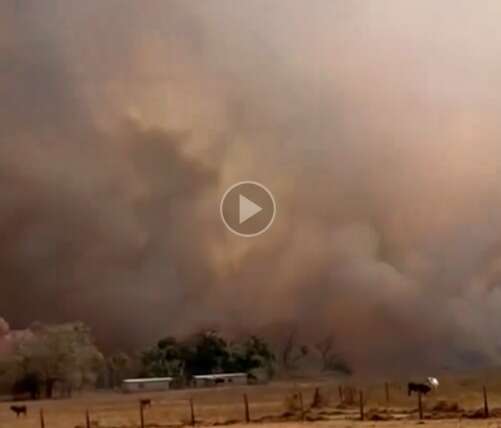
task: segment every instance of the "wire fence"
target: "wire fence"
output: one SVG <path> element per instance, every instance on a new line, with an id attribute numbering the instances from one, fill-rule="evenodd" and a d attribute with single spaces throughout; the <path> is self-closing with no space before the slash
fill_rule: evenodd
<path id="1" fill-rule="evenodd" d="M 362 388 L 351 385 L 295 385 L 268 392 L 262 388 L 258 391 L 253 387 L 227 388 L 221 394 L 218 388 L 186 391 L 175 396 L 166 396 L 160 393 L 148 397 L 143 394 L 135 400 L 128 398 L 94 403 L 90 401 L 85 409 L 77 407 L 62 410 L 61 403 L 56 406 L 53 402 L 31 403 L 24 405 L 4 405 L 2 421 L 11 416 L 11 423 L 4 427 L 55 428 L 128 428 L 199 426 L 212 426 L 253 423 L 300 421 L 304 422 L 336 420 L 362 421 L 444 419 L 501 417 L 501 409 L 490 407 L 488 389 L 484 386 L 478 391 L 472 391 L 468 401 L 479 404 L 466 411 L 459 403 L 445 400 L 443 396 L 434 392 L 427 394 L 420 392 L 409 393 L 405 385 L 388 382 L 378 385 L 367 386 Z M 67 400 L 68 405 L 73 401 Z"/>

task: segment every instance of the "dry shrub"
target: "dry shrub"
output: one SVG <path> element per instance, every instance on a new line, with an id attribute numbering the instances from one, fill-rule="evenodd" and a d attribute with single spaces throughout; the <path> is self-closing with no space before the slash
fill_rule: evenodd
<path id="1" fill-rule="evenodd" d="M 445 400 L 440 400 L 433 406 L 431 410 L 437 412 L 462 412 L 463 410 L 459 405 L 457 402 L 449 402 Z"/>
<path id="2" fill-rule="evenodd" d="M 484 408 L 480 408 L 475 410 L 463 413 L 463 416 L 467 418 L 474 419 L 478 419 L 485 418 Z"/>
<path id="3" fill-rule="evenodd" d="M 490 415 L 491 417 L 500 418 L 501 416 L 501 408 L 494 408 L 490 410 Z"/>
<path id="4" fill-rule="evenodd" d="M 324 416 L 333 416 L 344 415 L 347 413 L 342 409 L 338 408 L 335 410 L 325 410 L 318 412 L 319 415 Z"/>
<path id="5" fill-rule="evenodd" d="M 311 415 L 313 414 L 309 414 L 305 416 L 305 420 L 309 422 L 327 421 L 331 420 L 329 418 L 324 416 L 324 415 L 319 414 Z"/>
<path id="6" fill-rule="evenodd" d="M 239 423 L 242 422 L 236 419 L 229 419 L 227 420 L 219 421 L 215 421 L 210 424 L 212 426 L 221 426 L 234 425 Z"/>
<path id="7" fill-rule="evenodd" d="M 353 405 L 357 404 L 357 392 L 356 388 L 349 386 L 343 386 L 342 389 L 342 393 L 343 397 L 342 404 L 350 406 Z"/>
<path id="8" fill-rule="evenodd" d="M 99 421 L 91 421 L 90 423 L 90 427 L 93 428 L 99 428 L 103 425 L 100 425 Z M 85 428 L 85 426 L 83 425 L 78 425 L 74 427 L 77 428 Z"/>
<path id="9" fill-rule="evenodd" d="M 300 394 L 297 392 L 292 392 L 294 393 L 287 394 L 284 400 L 284 405 L 287 413 L 296 413 L 301 412 L 301 401 Z"/>
<path id="10" fill-rule="evenodd" d="M 381 410 L 377 408 L 373 408 L 373 409 L 368 410 L 366 414 L 366 419 L 372 421 L 387 421 L 393 419 L 393 417 L 390 413 L 385 410 Z"/>

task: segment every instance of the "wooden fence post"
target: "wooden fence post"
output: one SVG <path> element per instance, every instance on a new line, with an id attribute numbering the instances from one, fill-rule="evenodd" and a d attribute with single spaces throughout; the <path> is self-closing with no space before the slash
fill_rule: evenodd
<path id="1" fill-rule="evenodd" d="M 140 417 L 140 427 L 143 428 L 145 427 L 144 422 L 144 407 L 142 403 L 140 401 L 139 405 Z"/>
<path id="2" fill-rule="evenodd" d="M 45 424 L 44 413 L 43 409 L 40 409 L 40 426 L 41 428 L 45 428 Z"/>
<path id="3" fill-rule="evenodd" d="M 339 398 L 340 403 L 341 405 L 344 401 L 343 391 L 343 387 L 340 385 L 338 388 Z"/>
<path id="4" fill-rule="evenodd" d="M 301 391 L 298 392 L 298 393 L 300 405 L 301 416 L 301 420 L 303 421 L 305 420 L 305 416 L 304 405 L 303 396 Z"/>
<path id="5" fill-rule="evenodd" d="M 250 416 L 248 399 L 247 394 L 243 394 L 244 406 L 245 411 L 244 416 L 245 414 L 245 422 L 248 423 L 250 422 Z"/>
<path id="6" fill-rule="evenodd" d="M 418 392 L 418 403 L 419 419 L 422 420 L 423 418 L 423 414 L 422 397 L 422 393 L 420 392 Z"/>
<path id="7" fill-rule="evenodd" d="M 390 402 L 390 392 L 389 383 L 387 382 L 385 382 L 385 393 L 386 403 L 389 404 Z"/>
<path id="8" fill-rule="evenodd" d="M 87 408 L 86 413 L 86 428 L 90 428 L 91 427 L 90 418 L 89 411 Z"/>
<path id="9" fill-rule="evenodd" d="M 364 419 L 364 395 L 362 390 L 360 390 L 359 393 L 359 400 L 360 416 L 360 420 L 363 421 Z"/>
<path id="10" fill-rule="evenodd" d="M 194 403 L 192 398 L 191 397 L 189 401 L 190 407 L 191 426 L 195 426 L 196 421 L 195 418 Z"/>
<path id="11" fill-rule="evenodd" d="M 489 411 L 488 402 L 487 391 L 485 386 L 483 386 L 483 391 L 484 409 L 484 417 L 487 418 L 489 417 Z"/>

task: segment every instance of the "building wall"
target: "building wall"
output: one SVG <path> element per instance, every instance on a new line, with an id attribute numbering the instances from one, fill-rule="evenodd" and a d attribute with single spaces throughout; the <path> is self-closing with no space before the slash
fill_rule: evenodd
<path id="1" fill-rule="evenodd" d="M 214 379 L 195 379 L 195 386 L 199 387 L 206 386 L 230 385 L 244 385 L 248 383 L 247 376 L 224 378 L 220 378 L 216 380 Z"/>
<path id="2" fill-rule="evenodd" d="M 122 386 L 122 390 L 125 392 L 133 392 L 162 391 L 170 389 L 170 382 L 164 381 L 166 382 L 144 382 L 124 383 Z"/>

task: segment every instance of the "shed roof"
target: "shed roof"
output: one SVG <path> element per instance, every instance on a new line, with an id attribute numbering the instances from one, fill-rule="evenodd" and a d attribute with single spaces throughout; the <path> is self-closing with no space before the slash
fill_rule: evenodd
<path id="1" fill-rule="evenodd" d="M 173 381 L 173 377 L 158 377 L 154 378 L 141 378 L 127 379 L 123 380 L 123 383 L 129 384 L 136 383 L 154 383 L 165 382 L 169 382 Z"/>
<path id="2" fill-rule="evenodd" d="M 205 379 L 209 380 L 218 379 L 225 379 L 232 378 L 247 377 L 247 373 L 217 373 L 219 374 L 214 374 L 198 375 L 192 376 L 196 379 L 200 379 L 201 380 Z"/>

